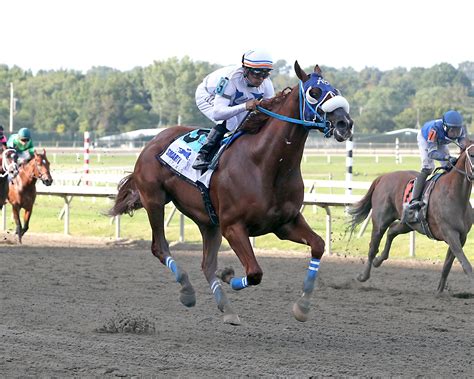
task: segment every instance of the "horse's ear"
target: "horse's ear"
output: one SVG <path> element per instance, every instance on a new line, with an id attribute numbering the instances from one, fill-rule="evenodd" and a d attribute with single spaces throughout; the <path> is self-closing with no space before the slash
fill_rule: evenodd
<path id="1" fill-rule="evenodd" d="M 322 72 L 319 66 L 319 65 L 316 64 L 314 68 L 314 72 L 321 76 L 322 76 Z"/>
<path id="2" fill-rule="evenodd" d="M 46 152 L 44 148 L 43 149 L 43 155 L 46 156 Z"/>
<path id="3" fill-rule="evenodd" d="M 300 80 L 304 82 L 308 80 L 309 78 L 309 77 L 301 68 L 297 60 L 296 59 L 294 66 L 295 72 L 297 76 Z"/>

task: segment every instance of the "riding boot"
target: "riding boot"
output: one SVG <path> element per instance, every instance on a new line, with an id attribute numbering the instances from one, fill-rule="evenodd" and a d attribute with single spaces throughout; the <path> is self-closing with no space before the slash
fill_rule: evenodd
<path id="1" fill-rule="evenodd" d="M 420 209 L 423 204 L 421 197 L 425 183 L 427 178 L 430 173 L 430 171 L 421 169 L 423 170 L 419 173 L 415 181 L 413 191 L 412 199 L 409 204 L 408 208 L 411 209 Z"/>
<path id="2" fill-rule="evenodd" d="M 195 169 L 200 170 L 206 169 L 210 163 L 211 159 L 210 154 L 215 148 L 222 140 L 227 130 L 224 122 L 213 127 L 209 133 L 206 141 L 201 148 L 195 161 L 192 167 Z"/>

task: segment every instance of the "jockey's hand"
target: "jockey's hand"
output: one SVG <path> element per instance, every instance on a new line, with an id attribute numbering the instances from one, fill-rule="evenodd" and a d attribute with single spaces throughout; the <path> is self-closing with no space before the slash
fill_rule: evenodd
<path id="1" fill-rule="evenodd" d="M 251 99 L 253 100 L 250 100 L 245 103 L 246 107 L 246 110 L 250 111 L 254 111 L 259 104 L 260 104 L 260 100 L 255 99 Z"/>
<path id="2" fill-rule="evenodd" d="M 449 165 L 453 166 L 454 167 L 456 165 L 457 159 L 458 158 L 454 157 L 450 156 L 448 159 Z"/>

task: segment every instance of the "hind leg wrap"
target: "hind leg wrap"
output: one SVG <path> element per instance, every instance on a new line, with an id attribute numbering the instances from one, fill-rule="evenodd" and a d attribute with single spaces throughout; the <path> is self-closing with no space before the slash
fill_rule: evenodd
<path id="1" fill-rule="evenodd" d="M 240 290 L 245 288 L 249 286 L 247 276 L 243 277 L 233 277 L 230 281 L 230 283 L 229 283 L 232 289 L 236 290 Z"/>

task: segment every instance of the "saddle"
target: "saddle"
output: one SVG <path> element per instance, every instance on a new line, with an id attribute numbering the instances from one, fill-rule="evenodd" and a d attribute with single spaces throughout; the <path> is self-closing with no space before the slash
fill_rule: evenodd
<path id="1" fill-rule="evenodd" d="M 427 218 L 427 214 L 429 205 L 429 201 L 431 193 L 436 183 L 441 176 L 447 172 L 443 172 L 441 173 L 436 173 L 428 179 L 423 190 L 422 197 L 422 206 L 419 210 L 415 209 L 410 209 L 408 206 L 412 198 L 415 179 L 410 180 L 405 187 L 403 194 L 403 208 L 401 222 L 409 225 L 420 224 L 421 227 L 425 235 L 431 239 L 435 239 L 430 230 Z"/>
<path id="2" fill-rule="evenodd" d="M 225 149 L 239 137 L 245 133 L 243 131 L 239 131 L 228 137 L 224 138 L 219 147 L 206 171 L 198 170 L 191 168 L 198 155 L 199 151 L 205 142 L 210 129 L 196 129 L 181 136 L 176 137 L 164 150 L 155 156 L 158 161 L 173 172 L 180 178 L 195 186 L 200 190 L 206 209 L 213 224 L 218 225 L 218 218 L 210 200 L 209 191 L 209 184 L 212 175 L 217 168 L 219 159 Z"/>

